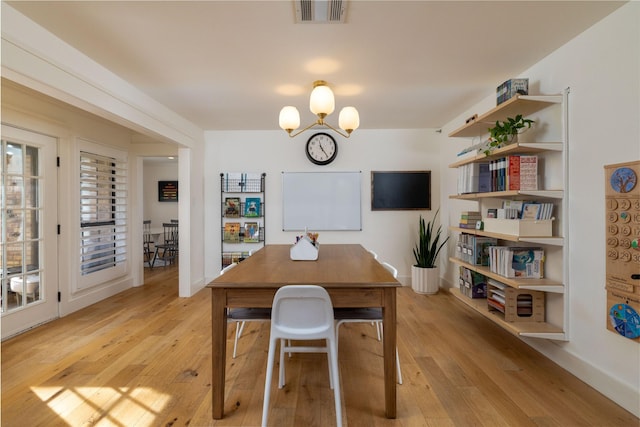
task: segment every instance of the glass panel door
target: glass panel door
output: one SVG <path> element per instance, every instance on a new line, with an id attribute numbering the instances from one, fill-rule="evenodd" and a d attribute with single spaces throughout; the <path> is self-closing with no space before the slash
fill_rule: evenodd
<path id="1" fill-rule="evenodd" d="M 2 322 L 2 338 L 47 320 L 57 317 L 57 262 L 55 255 L 57 248 L 56 232 L 50 229 L 56 227 L 55 172 L 56 139 L 6 126 L 2 126 L 2 137 L 0 145 L 0 175 L 1 179 L 0 202 L 2 212 L 0 250 L 0 280 L 2 288 L 1 302 Z M 53 197 L 44 191 L 53 182 Z M 50 181 L 45 173 L 53 173 Z M 47 249 L 53 253 L 47 257 Z"/>

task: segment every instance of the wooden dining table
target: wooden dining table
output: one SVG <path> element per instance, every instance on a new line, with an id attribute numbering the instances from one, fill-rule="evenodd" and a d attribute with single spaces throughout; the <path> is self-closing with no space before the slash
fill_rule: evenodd
<path id="1" fill-rule="evenodd" d="M 383 311 L 383 332 L 385 417 L 396 418 L 396 290 L 401 284 L 375 258 L 359 244 L 327 244 L 319 246 L 318 260 L 312 261 L 293 261 L 290 257 L 290 245 L 267 245 L 229 271 L 215 279 L 207 285 L 212 291 L 212 414 L 214 419 L 222 419 L 224 412 L 227 322 L 226 309 L 238 307 L 271 307 L 276 290 L 284 285 L 314 284 L 321 285 L 328 291 L 334 307 L 381 307 Z"/>

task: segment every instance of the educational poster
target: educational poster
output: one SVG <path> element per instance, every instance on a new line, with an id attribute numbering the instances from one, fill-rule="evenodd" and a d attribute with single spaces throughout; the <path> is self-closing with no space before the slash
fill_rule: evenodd
<path id="1" fill-rule="evenodd" d="M 607 328 L 623 337 L 640 342 L 640 183 L 638 182 L 640 174 L 640 161 L 605 166 L 606 241 Z"/>

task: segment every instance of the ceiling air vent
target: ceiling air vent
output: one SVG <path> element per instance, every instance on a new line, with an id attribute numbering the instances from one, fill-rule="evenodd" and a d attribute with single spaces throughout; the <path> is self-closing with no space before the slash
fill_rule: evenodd
<path id="1" fill-rule="evenodd" d="M 347 0 L 294 0 L 296 12 L 296 23 L 345 23 L 345 12 Z"/>

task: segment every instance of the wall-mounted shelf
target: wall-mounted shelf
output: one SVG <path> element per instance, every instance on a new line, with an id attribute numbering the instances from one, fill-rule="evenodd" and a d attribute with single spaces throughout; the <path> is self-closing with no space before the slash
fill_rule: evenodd
<path id="1" fill-rule="evenodd" d="M 266 233 L 265 224 L 265 185 L 266 173 L 220 173 L 221 185 L 221 269 L 233 263 L 241 261 L 257 250 L 264 246 Z M 233 211 L 227 211 L 231 205 L 227 206 L 228 199 L 235 202 Z M 233 236 L 232 240 L 226 234 Z"/>
<path id="2" fill-rule="evenodd" d="M 489 111 L 479 116 L 474 120 L 464 125 L 450 133 L 448 137 L 472 137 L 488 133 L 487 129 L 493 126 L 497 120 L 503 121 L 508 117 L 513 117 L 519 114 L 526 116 L 530 115 L 551 105 L 563 102 L 563 95 L 541 95 L 537 96 L 527 95 L 517 95 Z"/>
<path id="3" fill-rule="evenodd" d="M 561 151 L 563 148 L 562 143 L 556 142 L 552 142 L 550 143 L 514 143 L 492 151 L 490 155 L 486 155 L 482 153 L 458 161 L 449 165 L 450 168 L 455 168 L 467 164 L 488 161 L 509 155 L 526 154 L 532 154 L 541 153 L 547 151 Z"/>
<path id="4" fill-rule="evenodd" d="M 509 332 L 515 335 L 521 336 L 559 340 L 565 340 L 565 335 L 561 328 L 552 325 L 545 322 L 507 322 L 503 320 L 500 314 L 494 311 L 488 311 L 486 308 L 486 301 L 482 299 L 471 299 L 461 294 L 458 288 L 452 288 L 451 293 L 459 300 L 477 312 L 481 314 L 486 318 L 496 323 Z"/>
<path id="5" fill-rule="evenodd" d="M 452 195 L 449 196 L 450 199 L 475 200 L 486 198 L 507 198 L 515 200 L 534 198 L 539 198 L 562 199 L 564 194 L 563 190 L 525 190 L 527 191 L 519 190 L 511 190 L 509 191 L 475 193 L 471 193 Z"/>
<path id="6" fill-rule="evenodd" d="M 562 95 L 519 95 L 503 103 L 450 133 L 449 137 L 480 137 L 488 134 L 488 128 L 494 126 L 496 121 L 502 121 L 520 114 L 525 117 L 560 103 L 561 108 L 543 112 L 542 116 L 546 119 L 545 125 L 561 136 L 561 142 L 536 142 L 514 143 L 492 151 L 488 156 L 483 153 L 466 154 L 448 167 L 459 168 L 471 164 L 484 163 L 514 155 L 538 155 L 548 167 L 541 172 L 545 175 L 544 183 L 550 187 L 536 191 L 524 190 L 496 191 L 477 193 L 454 194 L 448 197 L 453 200 L 475 201 L 479 204 L 477 210 L 485 216 L 488 208 L 499 206 L 501 200 L 529 200 L 544 199 L 554 204 L 557 214 L 555 236 L 519 236 L 453 226 L 448 229 L 456 233 L 495 238 L 500 246 L 527 246 L 520 243 L 531 243 L 545 249 L 545 256 L 552 266 L 542 279 L 508 278 L 492 272 L 490 267 L 475 265 L 452 256 L 449 261 L 485 276 L 519 292 L 535 291 L 544 293 L 545 312 L 543 321 L 536 322 L 526 319 L 507 321 L 504 314 L 491 307 L 485 298 L 471 298 L 461 293 L 458 287 L 451 289 L 452 294 L 468 306 L 515 335 L 565 341 L 569 339 L 569 284 L 566 262 L 568 258 L 567 236 L 568 213 L 566 199 L 568 187 L 567 159 L 568 151 L 567 102 L 568 88 Z"/>
<path id="7" fill-rule="evenodd" d="M 469 229 L 453 226 L 448 229 L 455 232 L 470 234 L 478 236 L 497 238 L 497 239 L 514 242 L 522 242 L 543 244 L 547 245 L 562 246 L 565 240 L 561 237 L 545 237 L 529 236 L 525 237 L 486 231 L 482 230 Z"/>
<path id="8" fill-rule="evenodd" d="M 487 277 L 492 278 L 513 288 L 519 289 L 540 290 L 547 292 L 564 293 L 564 287 L 562 283 L 554 280 L 546 279 L 528 279 L 508 278 L 492 272 L 490 271 L 489 267 L 481 266 L 468 263 L 454 257 L 450 257 L 449 260 L 459 265 L 481 274 Z"/>

